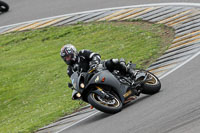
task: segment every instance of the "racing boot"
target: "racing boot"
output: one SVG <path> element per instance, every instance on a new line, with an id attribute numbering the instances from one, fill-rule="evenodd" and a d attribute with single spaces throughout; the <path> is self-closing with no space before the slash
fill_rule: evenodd
<path id="1" fill-rule="evenodd" d="M 135 70 L 128 68 L 127 67 L 127 72 L 130 76 L 132 80 L 135 80 L 137 72 Z"/>
<path id="2" fill-rule="evenodd" d="M 125 61 L 122 57 L 120 60 L 120 64 L 121 68 L 120 66 L 122 73 L 124 73 L 124 75 L 129 75 L 129 76 L 132 80 L 133 81 L 132 84 L 131 88 L 129 89 L 131 89 L 134 96 L 139 96 L 140 95 L 140 91 L 137 86 L 134 85 L 137 72 L 138 71 L 136 71 L 133 69 L 129 67 L 131 66 L 127 65 L 126 65 Z"/>
<path id="3" fill-rule="evenodd" d="M 131 78 L 133 80 L 134 80 L 137 72 L 135 70 L 131 69 L 129 65 L 126 65 L 126 63 L 124 59 L 122 57 L 120 60 L 120 64 L 122 72 L 126 74 L 124 75 L 128 74 Z"/>

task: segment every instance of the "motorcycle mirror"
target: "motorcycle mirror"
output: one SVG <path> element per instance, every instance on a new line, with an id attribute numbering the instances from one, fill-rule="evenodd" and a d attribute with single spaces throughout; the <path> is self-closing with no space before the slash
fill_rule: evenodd
<path id="1" fill-rule="evenodd" d="M 130 63 L 129 62 L 128 67 L 131 69 L 135 69 L 136 68 L 136 64 Z"/>

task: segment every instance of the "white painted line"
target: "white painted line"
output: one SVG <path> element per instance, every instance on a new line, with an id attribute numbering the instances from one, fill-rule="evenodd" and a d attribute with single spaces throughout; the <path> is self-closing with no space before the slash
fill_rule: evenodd
<path id="1" fill-rule="evenodd" d="M 191 57 L 187 60 L 173 69 L 168 72 L 159 78 L 160 79 L 161 79 L 167 76 L 168 75 L 181 67 L 196 57 L 200 54 L 200 50 L 199 48 L 199 52 L 198 52 Z"/>
<path id="2" fill-rule="evenodd" d="M 178 6 L 193 6 L 200 7 L 200 3 L 158 3 L 156 4 L 149 4 L 139 5 L 129 6 L 117 7 L 107 8 L 94 10 L 86 11 L 75 13 L 66 14 L 57 16 L 49 17 L 35 20 L 27 21 L 28 22 L 23 22 L 15 24 L 4 26 L 0 27 L 1 28 L 3 28 L 17 25 L 21 24 L 34 22 L 39 21 L 40 21 L 48 19 L 54 19 L 54 18 L 67 16 L 82 14 L 87 13 L 100 12 L 98 11 L 114 10 L 118 9 L 133 8 L 143 7 L 154 6 L 168 6 L 166 5 L 171 6 L 169 5 Z"/>
<path id="3" fill-rule="evenodd" d="M 100 112 L 101 111 L 97 111 L 93 113 L 92 114 L 78 121 L 73 124 L 62 129 L 54 133 L 59 133 L 65 130 L 66 129 L 67 129 L 85 120 L 88 119 L 88 118 L 93 116 Z"/>

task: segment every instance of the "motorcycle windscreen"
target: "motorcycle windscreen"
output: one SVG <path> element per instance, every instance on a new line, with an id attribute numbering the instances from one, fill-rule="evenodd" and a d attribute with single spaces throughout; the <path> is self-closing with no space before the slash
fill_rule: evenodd
<path id="1" fill-rule="evenodd" d="M 79 77 L 77 72 L 74 72 L 71 76 L 71 78 L 70 78 L 74 88 L 77 89 L 78 89 L 78 77 Z"/>

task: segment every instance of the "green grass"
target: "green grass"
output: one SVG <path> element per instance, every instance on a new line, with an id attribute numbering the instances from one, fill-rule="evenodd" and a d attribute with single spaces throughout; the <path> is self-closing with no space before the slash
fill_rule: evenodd
<path id="1" fill-rule="evenodd" d="M 71 100 L 71 90 L 67 86 L 69 79 L 66 74 L 66 64 L 61 59 L 59 53 L 62 46 L 67 43 L 71 43 L 75 45 L 78 50 L 85 49 L 89 49 L 102 55 L 102 59 L 117 58 L 123 57 L 128 61 L 132 60 L 133 62 L 138 64 L 138 67 L 146 68 L 149 65 L 167 49 L 173 37 L 173 31 L 163 26 L 142 22 L 104 23 L 99 23 L 81 24 L 69 26 L 55 27 L 51 27 L 43 29 L 5 34 L 6 35 L 0 35 L 0 133 L 12 133 L 33 132 L 49 123 L 59 119 L 60 117 L 73 112 L 80 107 L 79 102 Z"/>

